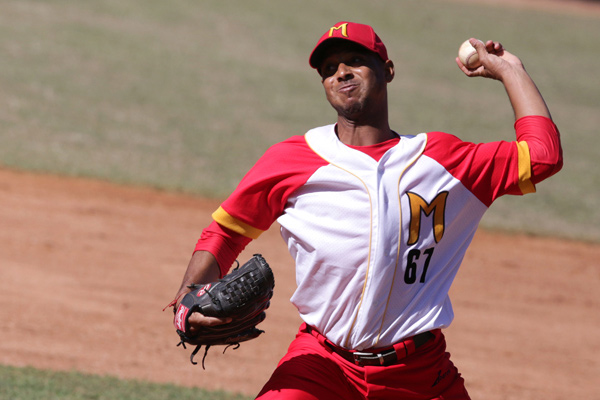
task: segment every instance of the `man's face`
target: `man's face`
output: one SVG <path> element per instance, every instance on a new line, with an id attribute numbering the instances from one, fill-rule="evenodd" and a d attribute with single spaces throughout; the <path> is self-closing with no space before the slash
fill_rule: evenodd
<path id="1" fill-rule="evenodd" d="M 319 71 L 326 94 L 328 100 L 338 114 L 350 120 L 359 120 L 371 117 L 373 112 L 377 113 L 381 107 L 387 107 L 387 97 L 386 84 L 393 79 L 393 64 L 382 60 L 374 53 L 352 43 L 348 43 L 331 48 L 326 54 L 320 66 Z"/>

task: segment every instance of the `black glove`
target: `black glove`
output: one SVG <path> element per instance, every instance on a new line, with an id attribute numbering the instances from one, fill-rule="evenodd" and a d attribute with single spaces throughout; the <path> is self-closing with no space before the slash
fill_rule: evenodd
<path id="1" fill-rule="evenodd" d="M 274 277 L 271 269 L 263 257 L 259 254 L 255 254 L 250 260 L 218 281 L 204 285 L 191 285 L 192 291 L 185 295 L 175 312 L 174 324 L 181 340 L 179 344 L 186 348 L 185 343 L 197 346 L 190 356 L 191 364 L 197 364 L 193 358 L 204 344 L 205 352 L 202 364 L 209 348 L 214 345 L 222 345 L 239 347 L 240 343 L 257 337 L 264 332 L 255 327 L 264 320 L 266 315 L 265 310 L 269 307 L 274 287 Z M 232 318 L 231 322 L 220 325 L 199 327 L 193 336 L 189 332 L 189 316 L 194 312 L 198 312 L 205 316 L 224 318 Z"/>

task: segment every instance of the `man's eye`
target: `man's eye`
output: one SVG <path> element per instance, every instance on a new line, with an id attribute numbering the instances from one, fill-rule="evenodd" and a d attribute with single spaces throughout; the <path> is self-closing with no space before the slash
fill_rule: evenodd
<path id="1" fill-rule="evenodd" d="M 333 64 L 327 64 L 329 65 L 325 65 L 322 70 L 323 75 L 329 76 L 336 72 L 337 68 L 337 66 Z"/>

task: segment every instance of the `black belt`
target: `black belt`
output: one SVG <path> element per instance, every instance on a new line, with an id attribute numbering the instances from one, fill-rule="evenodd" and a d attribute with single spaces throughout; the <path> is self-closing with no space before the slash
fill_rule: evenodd
<path id="1" fill-rule="evenodd" d="M 370 352 L 352 351 L 341 348 L 326 340 L 325 343 L 332 351 L 353 364 L 360 366 L 385 366 L 394 364 L 411 353 L 408 349 L 410 348 L 417 349 L 436 336 L 430 332 L 424 332 L 407 339 L 390 348 L 383 349 L 378 352 Z M 401 347 L 404 345 L 405 354 L 398 354 L 397 347 Z M 409 346 L 406 344 L 410 341 L 414 342 L 414 347 Z"/>

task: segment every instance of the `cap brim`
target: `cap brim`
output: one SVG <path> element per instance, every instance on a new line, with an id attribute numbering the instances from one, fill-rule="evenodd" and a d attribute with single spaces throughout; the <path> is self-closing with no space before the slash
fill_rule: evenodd
<path id="1" fill-rule="evenodd" d="M 341 46 L 353 47 L 377 54 L 370 49 L 363 45 L 352 40 L 336 37 L 332 37 L 324 40 L 318 45 L 314 49 L 309 59 L 309 63 L 311 67 L 318 70 L 321 64 L 328 54 L 332 49 L 337 49 Z"/>

